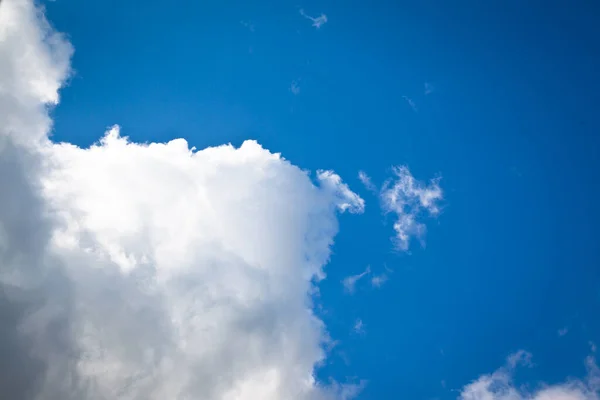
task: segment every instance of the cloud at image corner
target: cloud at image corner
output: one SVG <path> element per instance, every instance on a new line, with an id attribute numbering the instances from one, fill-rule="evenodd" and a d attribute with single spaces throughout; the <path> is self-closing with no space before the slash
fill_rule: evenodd
<path id="1" fill-rule="evenodd" d="M 324 356 L 321 344 L 326 337 L 324 324 L 311 313 L 309 294 L 312 279 L 327 261 L 337 228 L 336 209 L 359 213 L 365 205 L 332 171 L 319 171 L 315 183 L 297 167 L 250 141 L 237 148 L 222 146 L 193 152 L 181 138 L 167 143 L 135 144 L 122 137 L 114 126 L 98 144 L 86 149 L 65 143 L 52 143 L 46 138 L 51 126 L 46 107 L 58 104 L 58 90 L 68 77 L 71 46 L 51 29 L 40 12 L 27 0 L 4 1 L 0 7 L 0 57 L 3 66 L 0 121 L 2 181 L 13 189 L 0 193 L 0 256 L 3 261 L 0 276 L 2 312 L 11 315 L 11 324 L 2 327 L 2 347 L 13 348 L 11 365 L 0 363 L 0 370 L 9 370 L 16 379 L 0 381 L 4 392 L 15 398 L 80 399 L 115 398 L 169 398 L 197 396 L 204 398 L 289 398 L 324 399 L 356 394 L 361 384 L 320 385 L 313 378 L 314 367 Z"/>
<path id="2" fill-rule="evenodd" d="M 572 378 L 565 381 L 552 384 L 537 383 L 532 390 L 526 390 L 532 385 L 523 386 L 514 384 L 514 375 L 519 367 L 525 367 L 530 368 L 536 366 L 532 362 L 532 355 L 525 351 L 521 350 L 508 356 L 505 365 L 491 373 L 482 375 L 463 387 L 460 391 L 459 400 L 478 400 L 482 399 L 493 400 L 598 400 L 600 396 L 600 370 L 593 355 L 589 355 L 585 359 L 587 374 L 583 379 Z"/>

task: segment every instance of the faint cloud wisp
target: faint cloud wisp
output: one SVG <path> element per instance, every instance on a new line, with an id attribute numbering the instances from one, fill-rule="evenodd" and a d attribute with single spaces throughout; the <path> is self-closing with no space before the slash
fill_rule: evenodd
<path id="1" fill-rule="evenodd" d="M 365 187 L 366 189 L 370 191 L 375 192 L 377 191 L 377 187 L 373 184 L 371 179 L 365 172 L 361 170 L 358 174 L 358 177 L 361 182 Z"/>
<path id="2" fill-rule="evenodd" d="M 415 101 L 407 96 L 403 95 L 402 97 L 408 104 L 412 109 L 414 112 L 418 112 L 418 109 L 416 104 Z"/>
<path id="3" fill-rule="evenodd" d="M 292 94 L 297 95 L 300 93 L 300 88 L 298 82 L 299 81 L 293 80 L 289 88 L 292 93 Z"/>
<path id="4" fill-rule="evenodd" d="M 434 86 L 431 83 L 425 82 L 424 87 L 424 94 L 427 95 L 428 95 L 434 92 L 435 90 Z"/>
<path id="5" fill-rule="evenodd" d="M 367 267 L 364 272 L 363 272 L 359 274 L 349 276 L 342 280 L 342 283 L 346 292 L 346 293 L 353 294 L 355 291 L 356 287 L 356 283 L 361 279 L 369 274 L 370 274 L 371 270 L 370 271 L 370 266 L 367 266 Z"/>
<path id="6" fill-rule="evenodd" d="M 252 22 L 244 21 L 240 21 L 241 25 L 248 29 L 250 32 L 254 33 L 255 31 L 255 27 L 253 23 Z"/>
<path id="7" fill-rule="evenodd" d="M 360 335 L 364 335 L 366 333 L 365 329 L 365 325 L 363 321 L 360 318 L 356 320 L 353 327 L 353 331 L 358 334 Z"/>
<path id="8" fill-rule="evenodd" d="M 565 327 L 558 330 L 557 333 L 559 337 L 565 336 L 569 331 L 568 327 Z"/>
<path id="9" fill-rule="evenodd" d="M 303 9 L 300 9 L 299 13 L 304 17 L 312 21 L 312 26 L 313 26 L 317 29 L 318 29 L 323 25 L 328 22 L 327 16 L 326 15 L 322 13 L 321 15 L 317 17 L 313 17 L 305 13 Z"/>

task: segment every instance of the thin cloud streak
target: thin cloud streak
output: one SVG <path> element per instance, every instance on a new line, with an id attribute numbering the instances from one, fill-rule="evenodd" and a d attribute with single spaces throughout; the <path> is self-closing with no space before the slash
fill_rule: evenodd
<path id="1" fill-rule="evenodd" d="M 313 22 L 312 23 L 312 27 L 313 26 L 317 29 L 318 29 L 323 25 L 328 22 L 327 16 L 326 15 L 322 13 L 321 15 L 317 17 L 313 17 L 305 13 L 303 9 L 300 9 L 299 14 Z"/>
<path id="2" fill-rule="evenodd" d="M 366 276 L 371 273 L 371 271 L 370 266 L 367 266 L 366 270 L 363 272 L 359 274 L 349 276 L 342 280 L 342 283 L 346 293 L 350 294 L 354 294 L 356 287 L 357 282 Z"/>

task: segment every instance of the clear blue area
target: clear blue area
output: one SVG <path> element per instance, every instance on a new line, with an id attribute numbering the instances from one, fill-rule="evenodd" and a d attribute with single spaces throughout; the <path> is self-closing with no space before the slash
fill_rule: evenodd
<path id="1" fill-rule="evenodd" d="M 305 169 L 333 168 L 368 201 L 364 216 L 343 216 L 327 280 L 321 286 L 325 320 L 334 338 L 342 342 L 319 373 L 321 379 L 357 377 L 370 380 L 361 399 L 455 399 L 455 391 L 480 374 L 497 369 L 509 353 L 522 348 L 532 352 L 537 366 L 518 375 L 521 380 L 554 382 L 585 373 L 583 359 L 589 352 L 588 340 L 600 342 L 600 246 L 598 240 L 600 180 L 600 6 L 592 1 L 422 1 L 370 2 L 362 0 L 280 1 L 94 1 L 62 0 L 46 3 L 48 17 L 59 30 L 67 32 L 75 48 L 74 65 L 76 72 L 55 112 L 55 139 L 87 145 L 98 139 L 107 126 L 118 123 L 134 141 L 153 141 L 184 137 L 197 148 L 252 138 Z M 391 252 L 392 221 L 382 217 L 375 197 L 362 188 L 355 174 L 362 168 L 381 184 L 395 164 L 407 164 L 419 180 L 441 175 L 445 198 L 444 214 L 428 222 L 427 248 L 413 244 L 411 255 Z M 340 280 L 371 265 L 375 272 L 382 272 L 384 263 L 395 272 L 379 291 L 361 285 L 354 296 L 344 295 Z M 299 14 L 300 6 L 312 17 L 325 13 L 329 21 L 318 30 Z M 364 320 L 366 335 L 351 333 L 355 318 Z M 301 91 L 296 96 L 289 88 L 295 79 Z M 418 111 L 414 111 L 403 96 L 413 99 Z M 569 332 L 560 338 L 558 331 L 566 326 Z M 425 82 L 435 89 L 426 95 Z"/>

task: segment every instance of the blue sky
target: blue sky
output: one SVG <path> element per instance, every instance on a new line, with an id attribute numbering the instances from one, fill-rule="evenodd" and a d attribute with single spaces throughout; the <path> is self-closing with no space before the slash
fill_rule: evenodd
<path id="1" fill-rule="evenodd" d="M 361 1 L 252 2 L 132 1 L 87 2 L 59 0 L 45 3 L 47 18 L 58 31 L 65 32 L 75 51 L 72 61 L 74 73 L 61 93 L 61 104 L 52 111 L 54 141 L 67 141 L 83 147 L 91 145 L 114 123 L 135 142 L 167 141 L 182 136 L 198 148 L 253 139 L 304 169 L 333 169 L 367 202 L 364 215 L 342 215 L 325 281 L 320 282 L 319 313 L 333 339 L 340 341 L 317 372 L 320 379 L 355 377 L 368 380 L 359 399 L 451 399 L 479 375 L 495 371 L 510 354 L 522 349 L 531 353 L 534 366 L 518 372 L 516 383 L 558 382 L 587 375 L 583 361 L 590 352 L 590 342 L 600 343 L 600 252 L 598 244 L 600 177 L 599 69 L 600 29 L 595 23 L 599 10 L 590 2 L 447 2 L 434 0 L 371 4 Z M 413 240 L 409 252 L 393 251 L 393 216 L 383 214 L 378 195 L 364 188 L 357 175 L 362 169 L 379 187 L 398 165 L 407 165 L 416 179 L 426 182 L 439 176 L 444 195 L 439 216 L 419 215 L 428 228 L 424 246 Z M 346 293 L 342 280 L 369 267 L 371 274 L 357 281 L 354 293 Z M 389 279 L 380 287 L 373 287 L 369 279 L 384 272 Z M 318 28 L 299 11 L 315 18 L 325 14 L 328 20 Z M 359 319 L 364 325 L 361 333 L 353 329 Z"/>

